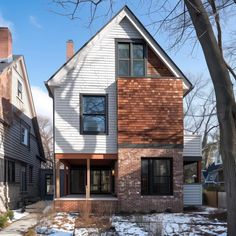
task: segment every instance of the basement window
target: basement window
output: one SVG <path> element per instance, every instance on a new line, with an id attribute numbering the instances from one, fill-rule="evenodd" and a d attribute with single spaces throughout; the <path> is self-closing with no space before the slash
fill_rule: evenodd
<path id="1" fill-rule="evenodd" d="M 146 158 L 141 160 L 141 191 L 142 195 L 172 195 L 173 190 L 172 189 L 173 182 L 172 173 L 172 159 L 170 158 Z"/>
<path id="2" fill-rule="evenodd" d="M 81 95 L 81 102 L 80 129 L 82 134 L 108 134 L 107 104 L 107 95 Z"/>
<path id="3" fill-rule="evenodd" d="M 118 69 L 118 76 L 126 76 L 141 77 L 145 75 L 145 44 L 141 42 L 137 42 L 133 41 L 135 42 L 118 42 L 117 49 L 117 53 L 118 53 L 117 57 L 118 59 L 117 63 Z"/>

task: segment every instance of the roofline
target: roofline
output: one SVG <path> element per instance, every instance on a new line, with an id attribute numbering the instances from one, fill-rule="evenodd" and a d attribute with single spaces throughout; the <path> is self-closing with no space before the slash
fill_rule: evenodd
<path id="1" fill-rule="evenodd" d="M 193 89 L 193 85 L 180 69 L 168 55 L 154 38 L 151 34 L 145 27 L 142 23 L 131 10 L 126 4 L 125 6 L 118 11 L 103 27 L 99 30 L 84 44 L 76 51 L 73 56 L 60 67 L 59 68 L 48 80 L 44 82 L 47 89 L 49 93 L 49 96 L 53 98 L 53 95 L 48 85 L 48 82 L 65 66 L 81 51 L 100 33 L 108 24 L 124 10 L 126 10 L 131 13 L 131 14 L 135 19 L 141 26 L 151 39 L 154 40 L 154 41 L 161 50 L 166 57 L 176 68 L 187 82 L 188 84 L 189 82 L 189 88 L 187 92 L 183 95 L 185 96 Z"/>

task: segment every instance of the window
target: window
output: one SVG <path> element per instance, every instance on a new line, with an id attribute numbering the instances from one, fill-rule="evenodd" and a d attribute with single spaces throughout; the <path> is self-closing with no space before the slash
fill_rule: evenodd
<path id="1" fill-rule="evenodd" d="M 5 160 L 5 181 L 9 183 L 14 182 L 15 182 L 15 162 L 13 161 Z"/>
<path id="2" fill-rule="evenodd" d="M 51 174 L 46 174 L 45 176 L 45 180 L 46 184 L 45 182 L 46 188 L 46 195 L 53 195 L 54 191 L 53 179 L 53 175 Z"/>
<path id="3" fill-rule="evenodd" d="M 81 124 L 81 133 L 86 134 L 107 134 L 108 130 L 107 123 L 107 95 L 82 95 L 81 98 L 81 120 L 80 118 Z"/>
<path id="4" fill-rule="evenodd" d="M 29 183 L 33 183 L 33 166 L 29 166 Z"/>
<path id="5" fill-rule="evenodd" d="M 21 100 L 22 98 L 22 84 L 18 79 L 18 88 L 17 95 Z"/>
<path id="6" fill-rule="evenodd" d="M 28 146 L 29 146 L 29 128 L 23 125 L 21 125 L 21 144 Z"/>
<path id="7" fill-rule="evenodd" d="M 142 159 L 141 162 L 141 193 L 144 195 L 171 195 L 172 193 L 172 159 L 167 158 L 163 159 Z"/>
<path id="8" fill-rule="evenodd" d="M 118 76 L 144 76 L 145 74 L 145 46 L 143 43 L 133 42 L 118 42 Z"/>
<path id="9" fill-rule="evenodd" d="M 21 179 L 20 188 L 21 192 L 23 192 L 27 191 L 27 185 L 26 170 L 26 166 L 22 166 L 21 169 Z"/>

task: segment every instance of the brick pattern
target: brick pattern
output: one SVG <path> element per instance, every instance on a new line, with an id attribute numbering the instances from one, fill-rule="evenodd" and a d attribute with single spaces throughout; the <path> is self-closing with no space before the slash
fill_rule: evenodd
<path id="1" fill-rule="evenodd" d="M 69 200 L 63 200 L 58 199 L 54 200 L 54 209 L 58 212 L 80 212 L 85 211 L 85 207 L 86 201 L 89 205 L 90 208 L 91 206 L 91 212 L 96 213 L 98 213 L 102 215 L 104 214 L 108 214 L 112 213 L 117 212 L 117 205 L 118 201 L 114 200 L 87 200 L 89 201 L 83 200 L 73 200 L 67 199 Z"/>
<path id="2" fill-rule="evenodd" d="M 0 60 L 3 59 L 7 59 L 12 56 L 12 37 L 10 32 L 8 28 L 6 27 L 0 27 Z"/>
<path id="3" fill-rule="evenodd" d="M 162 61 L 151 49 L 152 48 L 148 47 L 148 51 L 147 66 L 147 76 L 159 76 L 157 77 L 164 76 L 174 76 L 173 74 Z"/>
<path id="4" fill-rule="evenodd" d="M 183 89 L 182 80 L 178 79 L 168 78 L 119 78 L 117 83 L 118 101 L 118 144 L 183 144 Z"/>
<path id="5" fill-rule="evenodd" d="M 119 211 L 130 212 L 152 212 L 150 211 L 162 212 L 168 209 L 174 212 L 181 212 L 183 209 L 183 164 L 182 149 L 159 149 L 119 148 L 118 155 L 119 153 L 118 166 L 118 192 L 117 194 L 119 202 Z M 163 157 L 173 158 L 173 195 L 169 196 L 141 196 L 141 159 L 146 157 Z"/>

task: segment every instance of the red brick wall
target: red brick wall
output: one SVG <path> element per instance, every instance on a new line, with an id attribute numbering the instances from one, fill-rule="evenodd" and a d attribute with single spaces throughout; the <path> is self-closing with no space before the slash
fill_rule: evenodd
<path id="1" fill-rule="evenodd" d="M 118 97 L 118 144 L 183 144 L 183 87 L 181 79 L 165 78 L 119 78 L 117 83 Z"/>
<path id="2" fill-rule="evenodd" d="M 91 212 L 96 213 L 98 213 L 102 215 L 106 213 L 106 214 L 113 213 L 117 211 L 117 205 L 118 201 L 116 200 L 88 200 L 87 204 L 88 204 L 87 208 L 86 207 L 86 200 L 71 200 L 69 199 L 63 200 L 58 199 L 54 200 L 54 207 L 57 212 L 80 212 L 84 211 L 89 208 L 91 209 Z"/>
<path id="3" fill-rule="evenodd" d="M 183 166 L 182 149 L 152 149 L 130 148 L 119 148 L 118 155 L 119 153 L 118 166 L 118 189 L 119 211 L 130 212 L 152 212 L 150 211 L 162 212 L 170 208 L 174 212 L 181 212 L 183 209 Z M 141 158 L 144 158 L 151 157 L 173 158 L 173 195 L 169 196 L 141 196 Z"/>
<path id="4" fill-rule="evenodd" d="M 2 59 L 6 59 L 10 57 L 11 55 L 12 57 L 12 37 L 10 32 L 8 28 L 6 27 L 0 27 L 0 60 Z"/>
<path id="5" fill-rule="evenodd" d="M 148 51 L 147 66 L 147 75 L 150 76 L 174 76 L 173 74 L 162 61 L 150 48 L 151 47 L 148 47 Z"/>

